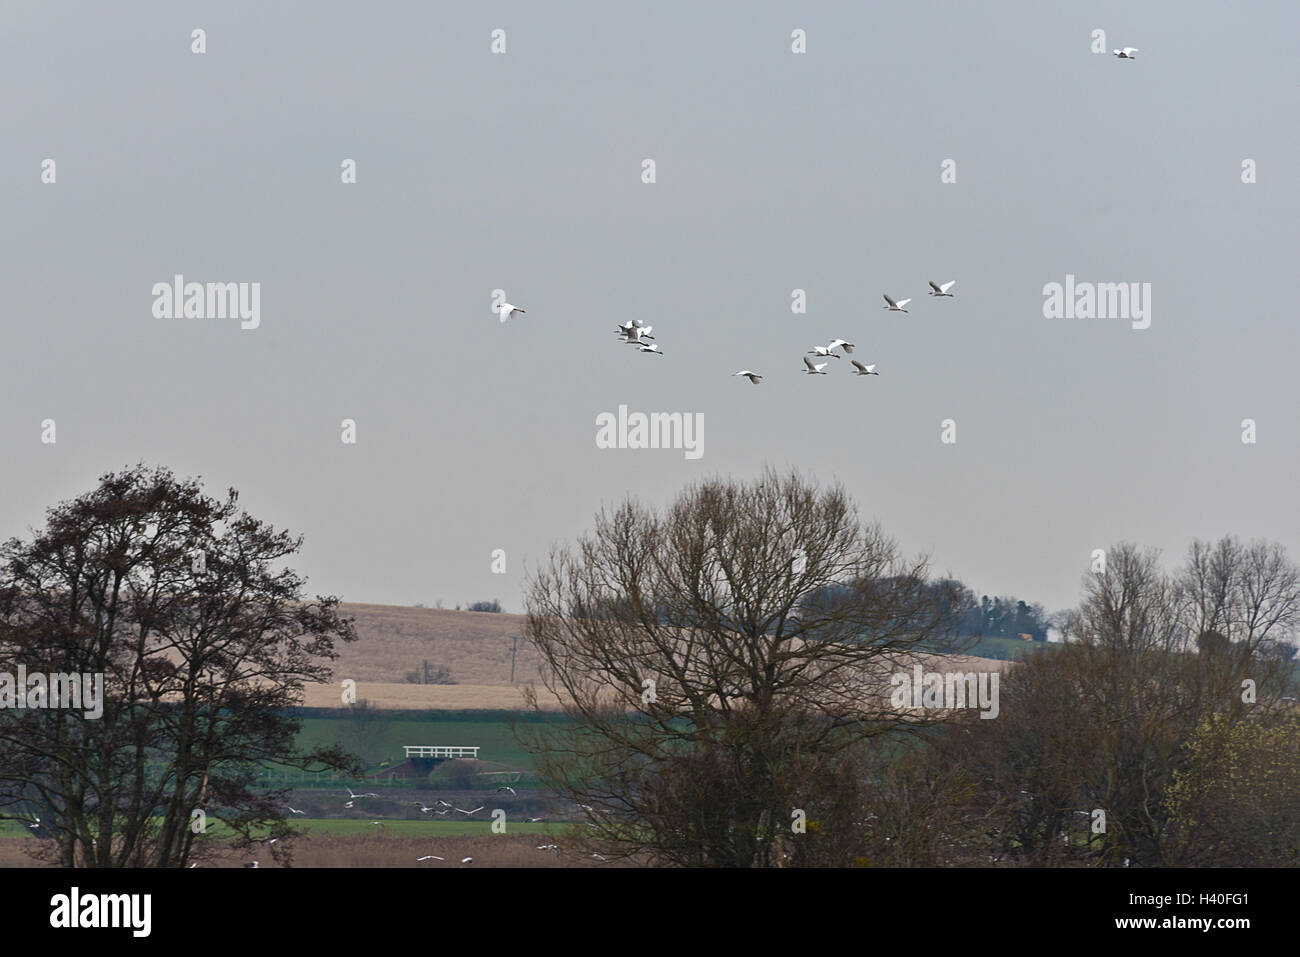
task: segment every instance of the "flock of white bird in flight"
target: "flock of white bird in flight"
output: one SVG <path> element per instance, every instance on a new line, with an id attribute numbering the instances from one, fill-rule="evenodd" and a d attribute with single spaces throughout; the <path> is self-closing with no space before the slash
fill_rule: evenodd
<path id="1" fill-rule="evenodd" d="M 824 346 L 818 345 L 809 350 L 803 357 L 805 368 L 804 373 L 808 375 L 826 375 L 829 362 L 814 363 L 808 356 L 827 359 L 839 359 L 843 357 L 836 349 L 842 349 L 845 356 L 851 354 L 856 344 L 837 337 Z M 883 308 L 889 311 L 910 313 L 906 306 L 913 300 L 909 298 L 896 301 L 887 294 L 882 294 L 886 304 Z M 949 291 L 955 284 L 955 279 L 941 285 L 929 280 L 931 288 L 930 295 L 938 297 L 954 297 Z M 854 374 L 859 376 L 880 375 L 875 369 L 875 364 L 867 365 L 853 358 L 850 363 L 856 368 Z M 733 373 L 733 376 L 746 376 L 753 385 L 758 385 L 763 375 L 748 369 Z"/>
<path id="2" fill-rule="evenodd" d="M 653 327 L 639 320 L 632 320 L 617 325 L 615 333 L 623 343 L 637 346 L 640 353 L 660 356 L 665 355 L 651 334 Z M 843 358 L 835 349 L 843 348 L 845 354 L 851 353 L 854 345 L 842 339 L 836 339 L 826 346 L 816 346 L 804 355 L 805 375 L 825 375 L 828 362 L 814 363 L 806 356 L 811 355 L 822 358 Z M 526 310 L 508 303 L 502 303 L 498 309 L 501 324 L 517 315 L 526 315 Z M 912 299 L 895 300 L 884 294 L 887 311 L 908 313 L 907 305 Z M 952 281 L 940 285 L 930 281 L 930 295 L 940 297 L 953 297 L 949 290 L 956 282 Z M 854 358 L 851 364 L 856 367 L 855 375 L 879 375 L 874 365 L 865 365 Z M 1121 59 L 1135 59 L 1139 50 L 1133 46 L 1112 50 L 1114 56 Z M 764 377 L 761 373 L 746 369 L 731 374 L 746 377 L 753 385 L 758 385 Z"/>
<path id="3" fill-rule="evenodd" d="M 653 328 L 637 318 L 616 325 L 614 334 L 625 344 L 637 346 L 639 352 L 663 357 L 665 354 L 654 340 Z M 828 362 L 814 364 L 807 356 L 831 359 L 838 359 L 844 357 L 835 350 L 842 349 L 845 354 L 851 354 L 856 344 L 837 337 L 825 346 L 815 346 L 803 356 L 806 375 L 825 375 Z M 526 315 L 526 310 L 505 302 L 497 308 L 502 323 L 518 315 Z M 929 280 L 931 296 L 952 298 L 954 294 L 949 291 L 955 284 L 955 279 L 941 285 Z M 911 299 L 895 300 L 885 293 L 885 309 L 894 312 L 910 313 L 906 307 Z M 855 359 L 850 362 L 855 368 L 855 375 L 879 375 L 874 365 L 866 365 Z M 760 373 L 746 369 L 731 374 L 746 377 L 755 386 L 765 377 Z M 1137 48 L 1126 48 L 1122 51 L 1115 51 L 1116 55 L 1131 59 Z"/>

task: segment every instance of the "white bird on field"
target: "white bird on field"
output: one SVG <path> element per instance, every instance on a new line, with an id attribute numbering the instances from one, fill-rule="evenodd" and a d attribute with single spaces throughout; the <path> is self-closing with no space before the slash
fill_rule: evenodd
<path id="1" fill-rule="evenodd" d="M 805 354 L 819 357 L 840 358 L 840 356 L 832 351 L 833 346 L 816 346 Z"/>
<path id="2" fill-rule="evenodd" d="M 301 815 L 306 813 L 300 810 L 294 809 L 291 806 L 287 806 L 289 811 L 294 814 L 298 814 Z"/>
<path id="3" fill-rule="evenodd" d="M 189 866 L 190 869 L 195 869 L 198 865 L 196 861 L 195 863 L 191 863 Z"/>
<path id="4" fill-rule="evenodd" d="M 440 856 L 432 855 L 428 855 L 417 858 L 417 862 L 432 859 L 440 860 L 441 861 L 446 859 Z"/>
<path id="5" fill-rule="evenodd" d="M 558 850 L 558 845 L 552 844 L 537 846 L 537 849 L 546 850 Z"/>
<path id="6" fill-rule="evenodd" d="M 906 313 L 909 311 L 903 307 L 911 301 L 910 298 L 898 301 L 897 302 L 887 295 L 882 295 L 887 304 L 886 308 L 891 311 L 900 311 Z"/>
<path id="7" fill-rule="evenodd" d="M 733 376 L 744 376 L 748 378 L 751 383 L 757 385 L 763 377 L 762 375 L 748 370 L 742 370 L 736 373 L 733 373 Z"/>
<path id="8" fill-rule="evenodd" d="M 827 349 L 832 351 L 839 347 L 843 347 L 843 351 L 847 354 L 852 353 L 855 346 L 855 344 L 839 338 L 833 340 L 828 344 Z"/>
<path id="9" fill-rule="evenodd" d="M 641 345 L 639 351 L 643 353 L 648 353 L 662 356 L 664 355 L 657 344 L 653 344 L 649 345 Z"/>
<path id="10" fill-rule="evenodd" d="M 371 821 L 370 824 L 373 825 L 379 825 L 382 823 L 379 821 Z"/>
<path id="11" fill-rule="evenodd" d="M 260 866 L 259 862 L 257 861 L 253 861 L 249 866 L 252 868 L 259 868 Z"/>
<path id="12" fill-rule="evenodd" d="M 522 315 L 526 314 L 526 310 L 515 306 L 509 303 L 503 303 L 499 308 L 500 322 L 503 323 L 517 314 Z"/>
<path id="13" fill-rule="evenodd" d="M 1126 47 L 1125 48 L 1114 50 L 1112 55 L 1122 59 L 1133 59 L 1138 51 L 1138 48 Z"/>
<path id="14" fill-rule="evenodd" d="M 597 853 L 593 853 L 592 857 L 599 860 L 603 862 L 609 859 Z"/>
<path id="15" fill-rule="evenodd" d="M 930 295 L 944 297 L 954 297 L 948 291 L 955 283 L 955 281 L 950 281 L 941 285 L 937 284 L 929 280 L 929 284 L 932 288 Z"/>
<path id="16" fill-rule="evenodd" d="M 467 857 L 463 859 L 462 859 L 460 863 L 464 864 L 469 863 L 473 861 L 473 857 Z"/>
<path id="17" fill-rule="evenodd" d="M 531 818 L 526 819 L 526 822 L 530 823 L 539 822 L 543 820 L 543 819 L 539 817 Z"/>
<path id="18" fill-rule="evenodd" d="M 34 829 L 40 827 L 40 817 L 35 817 L 34 821 L 26 826 L 30 828 Z"/>
<path id="19" fill-rule="evenodd" d="M 509 791 L 512 796 L 517 796 L 516 791 L 512 787 L 506 786 L 502 786 L 497 789 L 497 792 L 505 791 Z"/>
<path id="20" fill-rule="evenodd" d="M 875 367 L 874 365 L 864 365 L 857 360 L 852 360 L 852 364 L 857 368 L 855 375 L 879 375 L 879 373 L 874 371 Z"/>
<path id="21" fill-rule="evenodd" d="M 822 363 L 815 365 L 805 355 L 803 360 L 807 368 L 804 374 L 820 374 L 824 375 L 828 373 L 823 371 L 828 363 Z"/>

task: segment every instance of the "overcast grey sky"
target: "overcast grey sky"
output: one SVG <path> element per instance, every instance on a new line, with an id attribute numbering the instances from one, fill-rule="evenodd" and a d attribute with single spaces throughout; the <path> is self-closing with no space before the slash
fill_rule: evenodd
<path id="1" fill-rule="evenodd" d="M 1014 593 L 1051 609 L 1075 603 L 1091 550 L 1124 538 L 1163 548 L 1172 564 L 1195 536 L 1271 537 L 1299 556 L 1296 287 L 1300 10 L 1295 3 L 519 3 L 155 3 L 126 5 L 8 2 L 0 31 L 0 249 L 5 302 L 0 427 L 6 461 L 0 535 L 24 534 L 52 503 L 92 489 L 99 474 L 142 460 L 203 478 L 212 493 L 234 485 L 252 514 L 307 536 L 299 565 L 315 590 L 357 601 L 452 604 L 494 597 L 518 611 L 525 562 L 589 526 L 596 508 L 630 493 L 659 504 L 703 474 L 753 478 L 765 462 L 844 482 L 865 515 L 981 592 Z M 151 287 L 180 273 L 189 281 L 261 283 L 261 327 L 244 331 L 234 319 L 155 319 Z M 596 415 L 628 409 L 704 414 L 704 453 L 596 448 Z M 1151 323 L 1043 317 L 1044 285 L 1077 281 L 1151 283 Z M 802 375 L 801 353 L 839 336 L 882 375 L 857 378 L 841 359 L 822 378 Z M 615 322 L 652 322 L 665 357 L 643 356 L 611 336 Z M 528 313 L 502 326 L 490 309 L 495 288 Z M 1089 51 L 1096 28 L 1110 48 L 1139 47 L 1132 62 Z M 926 280 L 957 280 L 952 300 L 926 297 Z M 884 293 L 913 299 L 908 316 L 882 310 Z M 491 574 L 494 548 L 506 549 L 508 575 Z M 745 367 L 767 376 L 757 388 L 730 374 Z M 356 445 L 339 441 L 343 418 L 357 421 Z M 792 289 L 807 290 L 807 314 L 791 313 Z M 955 419 L 957 443 L 942 444 L 940 422 Z M 57 422 L 57 444 L 40 441 L 45 418 Z M 791 52 L 793 29 L 806 30 L 807 53 Z M 206 30 L 206 53 L 191 53 L 193 29 Z M 357 161 L 357 183 L 340 182 L 346 158 Z M 1256 161 L 1258 182 L 1242 184 L 1243 160 Z M 1245 418 L 1257 422 L 1257 443 L 1241 442 Z M 45 159 L 56 160 L 56 183 L 40 182 Z M 956 161 L 956 183 L 940 182 L 945 159 Z M 655 160 L 657 182 L 642 183 L 644 159 Z M 490 50 L 496 28 L 505 30 L 506 54 Z"/>

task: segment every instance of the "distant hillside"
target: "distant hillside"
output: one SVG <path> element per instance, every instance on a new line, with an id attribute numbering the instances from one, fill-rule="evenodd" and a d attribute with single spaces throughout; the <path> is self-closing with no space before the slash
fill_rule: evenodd
<path id="1" fill-rule="evenodd" d="M 340 704 L 338 682 L 347 677 L 358 682 L 357 697 L 384 709 L 441 710 L 491 709 L 522 710 L 524 706 L 519 686 L 535 684 L 544 697 L 544 706 L 556 704 L 541 688 L 538 657 L 524 638 L 525 615 L 458 611 L 346 602 L 340 607 L 343 615 L 354 619 L 359 639 L 350 645 L 336 645 L 341 654 L 335 665 L 335 685 L 308 686 L 306 704 L 315 707 L 336 707 Z M 1003 670 L 1011 663 L 978 657 L 921 655 L 916 658 L 932 670 Z M 407 672 L 420 671 L 426 659 L 432 668 L 447 668 L 456 685 L 423 685 L 405 682 Z M 513 635 L 520 635 L 514 683 L 510 682 Z"/>
<path id="2" fill-rule="evenodd" d="M 373 604 L 343 603 L 340 611 L 345 617 L 354 618 L 358 641 L 349 645 L 339 643 L 340 658 L 335 662 L 335 677 L 367 682 L 404 683 L 407 672 L 421 670 L 426 659 L 431 668 L 445 667 L 459 685 L 510 687 L 512 635 L 520 636 L 515 674 L 515 685 L 539 681 L 538 658 L 522 638 L 526 621 L 524 615 L 458 611 Z"/>

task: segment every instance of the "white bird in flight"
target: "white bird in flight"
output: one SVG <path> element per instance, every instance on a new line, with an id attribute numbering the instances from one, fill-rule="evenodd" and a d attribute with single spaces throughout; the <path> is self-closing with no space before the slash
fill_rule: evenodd
<path id="1" fill-rule="evenodd" d="M 471 857 L 467 857 L 463 859 L 462 858 L 461 863 L 464 864 L 472 862 L 473 858 Z"/>
<path id="2" fill-rule="evenodd" d="M 471 815 L 475 813 L 484 809 L 482 805 L 479 807 L 468 811 L 457 808 L 453 809 L 463 814 Z"/>
<path id="3" fill-rule="evenodd" d="M 882 295 L 888 305 L 885 307 L 891 311 L 900 311 L 906 313 L 909 311 L 903 307 L 911 301 L 910 298 L 898 301 L 897 302 L 887 295 Z"/>
<path id="4" fill-rule="evenodd" d="M 733 376 L 743 376 L 748 377 L 752 384 L 757 385 L 763 377 L 762 375 L 748 370 L 742 370 L 736 373 L 733 373 Z"/>
<path id="5" fill-rule="evenodd" d="M 506 786 L 502 786 L 497 789 L 498 792 L 503 791 L 509 791 L 513 796 L 517 796 L 516 791 L 512 787 Z"/>
<path id="6" fill-rule="evenodd" d="M 351 792 L 350 788 L 345 788 L 350 796 L 353 800 L 368 797 L 379 797 L 375 792 L 367 792 L 358 794 Z"/>
<path id="7" fill-rule="evenodd" d="M 1133 59 L 1138 51 L 1138 48 L 1126 47 L 1125 48 L 1114 50 L 1112 55 L 1122 59 Z"/>
<path id="8" fill-rule="evenodd" d="M 815 365 L 804 355 L 803 360 L 807 368 L 804 374 L 828 374 L 823 371 L 827 363 L 822 363 Z"/>
<path id="9" fill-rule="evenodd" d="M 428 855 L 417 858 L 417 862 L 432 859 L 440 860 L 445 860 L 445 858 L 439 856 L 433 855 Z"/>
<path id="10" fill-rule="evenodd" d="M 879 373 L 874 371 L 875 367 L 874 365 L 864 365 L 857 360 L 852 360 L 852 364 L 857 368 L 856 375 L 879 375 Z"/>
<path id="11" fill-rule="evenodd" d="M 499 308 L 500 322 L 503 323 L 517 314 L 522 315 L 526 314 L 526 310 L 515 306 L 509 303 L 502 303 Z"/>
<path id="12" fill-rule="evenodd" d="M 807 355 L 814 355 L 820 357 L 825 357 L 840 358 L 840 356 L 832 351 L 833 346 L 816 346 L 805 354 Z"/>
<path id="13" fill-rule="evenodd" d="M 624 344 L 643 344 L 645 340 L 654 340 L 655 338 L 651 333 L 653 329 L 653 325 L 640 325 L 628 331 L 623 335 Z"/>
<path id="14" fill-rule="evenodd" d="M 854 348 L 855 344 L 842 339 L 837 338 L 830 342 L 826 348 L 831 351 L 842 346 L 845 353 L 852 353 Z"/>
<path id="15" fill-rule="evenodd" d="M 648 353 L 662 356 L 665 354 L 660 351 L 658 344 L 652 344 L 650 345 L 641 345 L 639 351 L 643 353 Z"/>
<path id="16" fill-rule="evenodd" d="M 954 295 L 947 291 L 955 284 L 955 281 L 950 281 L 941 285 L 937 284 L 929 280 L 929 285 L 933 288 L 929 295 L 936 296 L 944 296 L 951 297 Z"/>
<path id="17" fill-rule="evenodd" d="M 344 807 L 347 808 L 353 808 L 354 806 L 354 801 L 350 801 L 345 803 Z"/>
<path id="18" fill-rule="evenodd" d="M 289 811 L 294 814 L 298 814 L 300 815 L 306 813 L 300 810 L 294 809 L 290 806 L 287 806 Z"/>
<path id="19" fill-rule="evenodd" d="M 434 812 L 435 808 L 423 805 L 422 802 L 416 801 L 418 802 L 413 802 L 414 805 L 419 806 L 421 813 L 427 813 Z"/>

